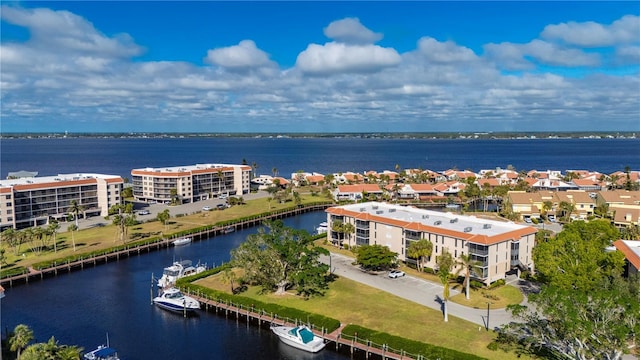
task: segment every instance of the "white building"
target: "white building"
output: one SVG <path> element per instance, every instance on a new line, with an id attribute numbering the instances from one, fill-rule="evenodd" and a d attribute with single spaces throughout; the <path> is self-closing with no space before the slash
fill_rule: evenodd
<path id="1" fill-rule="evenodd" d="M 392 251 L 398 253 L 398 260 L 415 263 L 414 259 L 407 258 L 406 251 L 412 242 L 424 239 L 429 240 L 433 245 L 433 253 L 427 260 L 426 267 L 437 268 L 437 259 L 445 247 L 454 258 L 458 258 L 463 254 L 471 254 L 473 259 L 479 263 L 477 279 L 487 284 L 505 278 L 507 272 L 518 269 L 534 270 L 532 252 L 535 242 L 536 228 L 511 223 L 441 212 L 376 202 L 368 202 L 327 208 L 328 229 L 332 229 L 332 223 L 338 221 L 353 224 L 355 233 L 342 235 L 332 231 L 328 233 L 329 240 L 336 244 L 340 243 L 354 246 L 379 244 L 386 246 Z"/>

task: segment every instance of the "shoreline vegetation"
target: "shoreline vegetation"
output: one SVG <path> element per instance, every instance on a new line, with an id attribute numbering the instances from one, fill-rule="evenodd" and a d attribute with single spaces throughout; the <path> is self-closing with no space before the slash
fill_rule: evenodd
<path id="1" fill-rule="evenodd" d="M 117 227 L 111 224 L 72 232 L 61 232 L 57 235 L 58 251 L 54 252 L 50 243 L 45 254 L 30 253 L 28 257 L 6 251 L 7 262 L 16 266 L 27 268 L 50 265 L 61 259 L 68 259 L 124 245 L 132 245 L 137 242 L 157 238 L 160 242 L 162 237 L 182 235 L 195 231 L 203 226 L 219 226 L 226 225 L 245 217 L 263 215 L 301 206 L 317 204 L 327 199 L 309 194 L 301 194 L 301 204 L 271 202 L 266 199 L 247 200 L 246 204 L 234 206 L 224 211 L 212 212 L 198 212 L 173 217 L 165 225 L 156 219 L 132 226 L 129 235 L 129 241 L 125 244 L 116 240 Z M 374 292 L 376 296 L 393 298 L 385 303 L 395 309 L 400 300 L 425 320 L 412 323 L 411 338 L 403 337 L 409 342 L 421 341 L 430 346 L 440 346 L 440 335 L 442 326 L 446 326 L 448 337 L 454 339 L 465 333 L 466 342 L 446 341 L 443 346 L 456 352 L 462 352 L 497 359 L 515 359 L 515 354 L 489 350 L 487 346 L 495 340 L 496 334 L 492 332 L 478 331 L 477 325 L 462 319 L 457 319 L 443 324 L 439 312 L 383 292 L 360 285 L 367 292 Z M 395 315 L 381 321 L 372 315 L 379 311 L 366 312 L 367 307 L 363 307 L 363 311 L 359 313 L 358 323 L 353 326 L 363 326 L 360 333 L 366 329 L 371 335 L 394 338 L 399 338 L 403 333 L 394 328 L 388 328 L 387 323 L 396 324 Z M 333 301 L 333 305 L 321 306 L 329 311 L 337 306 L 342 306 L 342 311 L 351 312 L 352 307 L 339 298 L 336 293 L 343 297 L 350 291 L 333 289 L 326 301 Z M 314 302 L 301 301 L 294 307 L 304 312 L 307 305 Z M 429 274 L 419 274 L 414 269 L 405 268 L 413 274 L 428 278 Z M 77 250 L 75 253 L 70 245 L 73 235 Z M 405 325 L 411 321 L 412 317 L 399 321 Z M 396 310 L 381 313 L 396 314 Z M 349 282 L 346 278 L 338 284 Z M 263 301 L 270 301 L 262 294 Z M 350 283 L 346 288 L 356 286 Z M 423 339 L 436 341 L 430 343 Z M 459 303 L 464 304 L 463 298 Z M 201 226 L 194 226 L 195 222 Z M 482 296 L 479 292 L 476 297 Z M 345 318 L 340 320 L 351 321 Z M 259 297 L 252 300 L 257 301 Z"/>
<path id="2" fill-rule="evenodd" d="M 179 133 L 130 132 L 122 133 L 76 133 L 62 132 L 0 133 L 0 139 L 58 138 L 360 138 L 383 139 L 496 139 L 599 139 L 603 138 L 612 139 L 636 139 L 638 135 L 633 131 L 593 131 L 571 132 L 551 132 L 547 131 L 533 132 L 483 132 L 387 132 L 365 133 Z"/>

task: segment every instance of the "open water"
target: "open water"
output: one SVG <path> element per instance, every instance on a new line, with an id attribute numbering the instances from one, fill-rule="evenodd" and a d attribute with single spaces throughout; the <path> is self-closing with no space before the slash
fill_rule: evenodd
<path id="1" fill-rule="evenodd" d="M 327 173 L 395 170 L 397 164 L 403 169 L 418 168 L 440 171 L 452 168 L 474 170 L 505 168 L 510 165 L 517 170 L 590 170 L 609 174 L 629 166 L 633 170 L 640 170 L 640 139 L 462 139 L 391 139 L 369 138 L 51 138 L 53 139 L 1 139 L 0 144 L 0 178 L 6 178 L 8 172 L 21 170 L 38 171 L 40 176 L 74 173 L 105 173 L 130 178 L 131 170 L 135 168 L 190 165 L 198 163 L 225 163 L 240 164 L 244 159 L 249 165 L 256 164 L 258 174 L 273 174 L 274 167 L 280 176 L 287 177 L 298 171 Z"/>
<path id="2" fill-rule="evenodd" d="M 274 168 L 284 178 L 299 170 L 322 173 L 395 170 L 396 166 L 440 171 L 452 168 L 478 170 L 512 166 L 517 170 L 588 170 L 610 173 L 629 167 L 640 171 L 640 139 L 554 139 L 472 140 L 324 138 L 145 138 L 126 139 L 104 138 L 0 139 L 0 177 L 6 178 L 8 172 L 21 170 L 38 171 L 40 176 L 68 173 L 104 173 L 129 177 L 132 168 L 174 166 L 201 163 L 256 163 L 258 174 L 272 174 Z M 61 343 L 78 345 L 90 350 L 103 343 L 107 332 L 114 347 L 118 349 L 123 359 L 315 359 L 339 359 L 347 357 L 327 349 L 316 355 L 306 354 L 281 344 L 275 336 L 254 326 L 206 313 L 186 319 L 150 305 L 152 272 L 157 275 L 175 259 L 199 260 L 212 265 L 229 260 L 229 251 L 243 241 L 253 229 L 237 232 L 177 249 L 169 249 L 108 264 L 9 289 L 1 304 L 0 329 L 5 331 L 22 322 L 32 327 L 38 341 L 45 341 L 54 334 Z M 288 225 L 312 231 L 327 216 L 322 211 L 287 220 Z"/>

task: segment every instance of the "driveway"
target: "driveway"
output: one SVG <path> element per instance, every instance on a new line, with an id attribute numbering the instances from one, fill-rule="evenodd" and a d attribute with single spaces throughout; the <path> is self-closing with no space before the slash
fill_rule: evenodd
<path id="1" fill-rule="evenodd" d="M 443 312 L 442 298 L 443 288 L 441 284 L 428 281 L 408 275 L 394 279 L 389 278 L 386 273 L 375 275 L 364 272 L 352 264 L 355 259 L 339 254 L 331 253 L 330 257 L 322 256 L 320 260 L 324 263 L 331 264 L 331 270 L 338 275 L 390 293 L 400 297 L 434 309 Z M 450 316 L 455 316 L 477 324 L 481 328 L 485 328 L 487 319 L 487 309 L 478 309 L 468 307 L 448 301 L 448 312 Z M 512 315 L 503 309 L 489 310 L 489 327 L 493 329 L 513 321 Z M 511 285 L 518 285 L 518 279 L 510 279 Z M 452 289 L 451 296 L 460 293 Z"/>

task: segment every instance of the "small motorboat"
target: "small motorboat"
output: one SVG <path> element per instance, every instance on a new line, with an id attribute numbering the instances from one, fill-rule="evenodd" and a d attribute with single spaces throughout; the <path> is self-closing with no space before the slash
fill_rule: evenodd
<path id="1" fill-rule="evenodd" d="M 119 355 L 118 357 L 117 351 L 109 346 L 109 339 L 107 333 L 107 345 L 99 345 L 96 349 L 84 354 L 82 359 L 89 360 L 120 360 Z"/>
<path id="2" fill-rule="evenodd" d="M 179 262 L 175 262 L 170 266 L 164 268 L 162 277 L 158 281 L 157 285 L 162 288 L 174 285 L 178 279 L 188 276 L 198 274 L 203 272 L 207 270 L 207 266 L 199 263 L 193 267 L 191 260 L 184 260 Z"/>
<path id="3" fill-rule="evenodd" d="M 183 237 L 172 242 L 174 246 L 179 246 L 188 244 L 192 242 L 192 238 L 188 237 Z"/>
<path id="4" fill-rule="evenodd" d="M 327 233 L 328 229 L 328 224 L 327 222 L 323 222 L 319 224 L 319 225 L 316 229 L 317 234 L 323 234 Z"/>
<path id="5" fill-rule="evenodd" d="M 182 312 L 191 312 L 200 309 L 200 303 L 195 299 L 185 295 L 178 289 L 174 287 L 172 287 L 162 291 L 159 296 L 153 298 L 153 303 L 159 307 L 169 311 Z"/>
<path id="6" fill-rule="evenodd" d="M 282 342 L 286 344 L 302 350 L 314 353 L 318 352 L 323 349 L 326 345 L 323 338 L 316 336 L 306 325 L 294 326 L 296 327 L 286 326 L 271 326 L 272 332 L 278 336 Z"/>
<path id="7" fill-rule="evenodd" d="M 225 234 L 230 233 L 235 231 L 235 227 L 233 226 L 228 226 L 224 228 L 224 232 Z"/>

